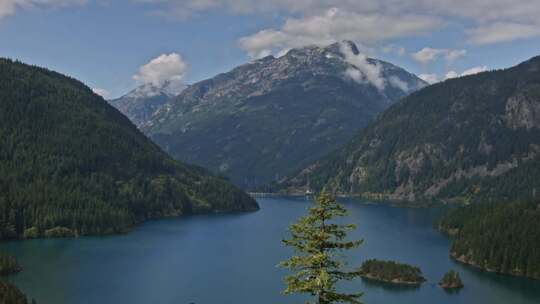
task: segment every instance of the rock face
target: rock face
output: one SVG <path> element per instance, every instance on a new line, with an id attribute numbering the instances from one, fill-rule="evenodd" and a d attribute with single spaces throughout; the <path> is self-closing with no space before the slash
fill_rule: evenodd
<path id="1" fill-rule="evenodd" d="M 142 125 L 142 130 L 158 144 L 177 159 L 204 166 L 227 176 L 239 185 L 249 188 L 281 178 L 310 163 L 348 140 L 377 114 L 402 97 L 425 85 L 421 79 L 389 63 L 364 57 L 352 42 L 345 42 L 324 47 L 308 47 L 292 50 L 282 57 L 276 58 L 270 56 L 238 67 L 229 72 L 192 85 L 159 109 L 148 123 Z"/>
<path id="2" fill-rule="evenodd" d="M 135 89 L 122 97 L 109 101 L 109 103 L 118 109 L 132 121 L 139 128 L 143 125 L 148 123 L 154 113 L 161 107 L 171 98 L 181 93 L 185 88 L 185 86 L 180 86 L 177 84 L 166 82 L 160 85 L 150 84 L 145 84 Z"/>
<path id="3" fill-rule="evenodd" d="M 538 197 L 540 169 L 540 57 L 536 57 L 515 67 L 505 70 L 494 71 L 450 80 L 430 86 L 412 94 L 388 109 L 344 147 L 314 163 L 281 182 L 279 187 L 288 191 L 305 191 L 309 186 L 315 190 L 327 186 L 340 193 L 359 194 L 372 198 L 415 201 L 427 199 L 458 200 L 468 201 L 472 199 L 498 200 L 527 199 Z"/>
<path id="4" fill-rule="evenodd" d="M 536 128 L 540 128 L 540 102 L 536 99 L 532 99 L 528 96 L 519 94 L 509 98 L 506 104 L 505 115 L 505 120 L 509 128 L 516 129 L 524 128 L 529 129 Z"/>

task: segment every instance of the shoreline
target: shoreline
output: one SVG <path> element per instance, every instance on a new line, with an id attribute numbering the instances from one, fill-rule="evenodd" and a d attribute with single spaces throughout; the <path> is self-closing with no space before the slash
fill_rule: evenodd
<path id="1" fill-rule="evenodd" d="M 533 277 L 514 272 L 504 272 L 482 266 L 473 261 L 468 260 L 464 255 L 460 256 L 459 256 L 454 252 L 450 252 L 449 254 L 452 260 L 453 260 L 466 266 L 467 266 L 486 272 L 499 275 L 508 276 L 527 279 L 538 281 L 540 281 L 540 277 Z"/>
<path id="2" fill-rule="evenodd" d="M 361 194 L 339 194 L 339 193 L 335 195 L 337 199 L 341 198 L 356 199 L 367 202 L 374 203 L 380 203 L 389 204 L 396 207 L 419 208 L 429 208 L 435 206 L 457 204 L 459 203 L 444 202 L 446 201 L 421 200 L 415 201 L 392 199 L 393 198 L 372 197 L 367 195 Z M 301 192 L 291 192 L 287 193 L 279 192 L 247 192 L 250 196 L 254 198 L 275 197 L 292 197 L 296 198 L 301 197 L 313 197 L 314 194 L 307 195 Z"/>
<path id="3" fill-rule="evenodd" d="M 81 237 L 103 237 L 128 234 L 135 230 L 139 226 L 145 223 L 153 221 L 187 217 L 191 216 L 204 215 L 235 214 L 240 214 L 256 212 L 260 210 L 260 206 L 257 208 L 251 208 L 244 210 L 214 210 L 210 212 L 197 212 L 185 214 L 170 214 L 150 216 L 144 219 L 135 221 L 132 225 L 124 227 L 121 230 L 108 232 L 81 234 L 76 231 L 73 231 L 74 235 L 63 237 L 46 237 L 42 235 L 36 237 L 30 238 L 22 236 L 6 239 L 0 239 L 0 244 L 8 242 L 16 242 L 36 240 L 57 239 L 77 239 Z"/>
<path id="4" fill-rule="evenodd" d="M 383 279 L 373 275 L 369 274 L 360 274 L 361 278 L 366 279 L 373 281 L 379 282 L 396 285 L 415 286 L 419 286 L 427 280 L 419 281 L 404 281 L 397 279 L 389 280 Z"/>

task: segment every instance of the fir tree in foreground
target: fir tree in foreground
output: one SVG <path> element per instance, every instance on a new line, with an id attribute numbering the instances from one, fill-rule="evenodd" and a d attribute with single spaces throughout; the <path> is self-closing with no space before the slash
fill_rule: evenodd
<path id="1" fill-rule="evenodd" d="M 283 241 L 285 245 L 294 248 L 296 254 L 286 261 L 282 262 L 281 266 L 287 268 L 294 273 L 285 278 L 287 286 L 285 294 L 299 293 L 308 294 L 315 297 L 315 301 L 307 303 L 323 304 L 338 303 L 349 303 L 358 304 L 362 293 L 348 294 L 337 292 L 336 285 L 341 281 L 355 279 L 361 275 L 356 271 L 348 272 L 343 269 L 347 265 L 341 258 L 341 251 L 353 249 L 361 245 L 362 241 L 346 241 L 347 232 L 356 228 L 354 224 L 335 224 L 335 218 L 347 216 L 347 210 L 336 202 L 335 198 L 324 192 L 315 197 L 314 206 L 309 209 L 308 215 L 299 219 L 297 223 L 293 224 L 289 227 L 291 238 Z"/>

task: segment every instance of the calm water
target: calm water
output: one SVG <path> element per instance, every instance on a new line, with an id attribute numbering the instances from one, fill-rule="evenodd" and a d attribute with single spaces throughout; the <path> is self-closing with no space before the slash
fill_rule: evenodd
<path id="1" fill-rule="evenodd" d="M 105 237 L 88 237 L 72 240 L 40 240 L 0 244 L 3 249 L 16 255 L 26 270 L 11 279 L 40 304 L 112 303 L 153 304 L 207 304 L 251 304 L 302 303 L 299 297 L 281 296 L 283 271 L 275 266 L 291 252 L 281 246 L 280 241 L 286 234 L 286 226 L 305 212 L 309 202 L 303 199 L 275 198 L 259 200 L 262 209 L 257 213 L 225 215 L 198 216 L 149 222 L 140 226 L 130 234 Z M 441 212 L 435 209 L 411 209 L 359 203 L 351 200 L 341 200 L 351 210 L 350 221 L 359 225 L 353 237 L 365 239 L 365 244 L 350 256 L 350 265 L 358 265 L 366 258 L 391 259 L 420 266 L 428 280 L 419 288 L 395 288 L 358 281 L 343 287 L 365 292 L 364 302 L 375 304 L 470 303 L 509 304 L 540 303 L 540 282 L 485 273 L 455 263 L 448 258 L 448 240 L 432 228 L 433 221 Z M 449 268 L 460 271 L 466 287 L 457 294 L 449 294 L 437 287 L 436 283 Z"/>

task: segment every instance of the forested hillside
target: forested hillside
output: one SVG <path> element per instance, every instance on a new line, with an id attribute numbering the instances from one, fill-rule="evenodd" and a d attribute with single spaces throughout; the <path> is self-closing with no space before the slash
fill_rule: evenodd
<path id="1" fill-rule="evenodd" d="M 453 239 L 450 254 L 455 258 L 465 263 L 491 271 L 540 279 L 540 203 L 499 203 L 497 204 L 477 204 L 453 210 L 440 221 L 439 228 L 449 234 Z"/>
<path id="2" fill-rule="evenodd" d="M 412 201 L 425 200 L 474 201 L 508 201 L 520 199 L 531 199 L 540 195 L 540 103 L 540 57 L 536 57 L 510 69 L 487 72 L 445 81 L 425 88 L 408 96 L 378 116 L 376 120 L 358 134 L 350 143 L 281 182 L 278 188 L 284 191 L 304 191 L 308 188 L 319 189 L 325 186 L 339 193 L 358 194 L 372 198 Z"/>
<path id="3" fill-rule="evenodd" d="M 150 141 L 125 117 L 82 83 L 52 71 L 1 58 L 0 63 L 0 239 L 20 237 L 54 236 L 118 232 L 148 218 L 203 212 L 240 211 L 257 209 L 255 201 L 223 179 L 212 176 L 202 169 L 178 163 L 169 157 Z"/>

